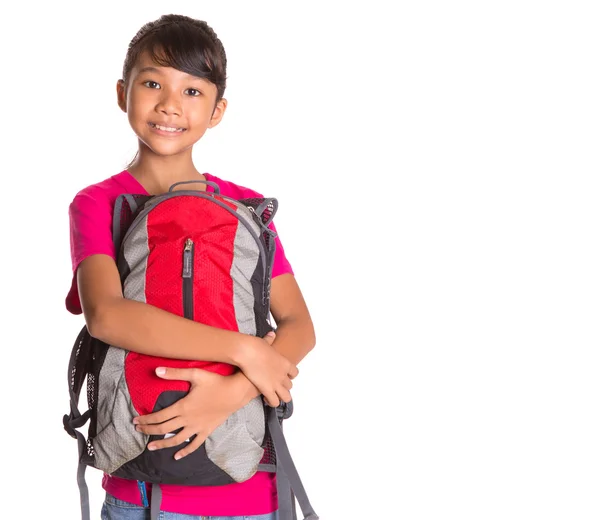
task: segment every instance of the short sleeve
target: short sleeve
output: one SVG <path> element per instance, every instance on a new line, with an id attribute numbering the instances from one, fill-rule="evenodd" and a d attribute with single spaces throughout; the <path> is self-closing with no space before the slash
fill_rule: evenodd
<path id="1" fill-rule="evenodd" d="M 265 198 L 263 194 L 254 190 L 229 181 L 225 181 L 213 175 L 204 173 L 207 179 L 216 182 L 219 186 L 221 194 L 235 199 L 240 200 L 247 198 Z M 276 248 L 271 276 L 273 278 L 283 274 L 294 274 L 291 265 L 286 256 L 280 237 L 277 235 L 275 239 L 275 244 Z M 268 227 L 277 233 L 273 220 Z M 214 191 L 210 186 L 206 189 L 209 191 Z"/>
<path id="2" fill-rule="evenodd" d="M 84 259 L 95 254 L 105 254 L 115 258 L 115 252 L 112 240 L 112 209 L 110 200 L 100 192 L 97 196 L 93 193 L 80 192 L 74 199 L 69 207 L 70 238 L 71 256 L 73 276 L 71 287 L 66 299 L 66 306 L 68 311 L 74 314 L 81 314 L 82 310 L 79 298 L 76 277 L 77 268 Z"/>
<path id="3" fill-rule="evenodd" d="M 288 273 L 294 275 L 291 265 L 286 256 L 285 251 L 281 242 L 279 235 L 277 235 L 275 239 L 275 244 L 276 246 L 274 260 L 272 274 L 272 279 L 280 275 Z M 268 227 L 277 233 L 277 230 L 273 221 Z"/>

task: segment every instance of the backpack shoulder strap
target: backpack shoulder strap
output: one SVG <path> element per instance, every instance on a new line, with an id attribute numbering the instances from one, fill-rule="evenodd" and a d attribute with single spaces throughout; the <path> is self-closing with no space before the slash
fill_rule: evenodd
<path id="1" fill-rule="evenodd" d="M 265 232 L 274 237 L 275 233 L 267 227 L 270 225 L 274 218 L 278 208 L 278 199 L 271 197 L 268 198 L 250 198 L 240 199 L 239 202 L 245 205 L 255 213 L 258 217 L 258 222 L 262 227 Z"/>
<path id="2" fill-rule="evenodd" d="M 118 254 L 122 239 L 137 213 L 152 196 L 139 194 L 121 194 L 116 199 L 113 211 L 112 230 L 112 237 L 116 253 Z"/>
<path id="3" fill-rule="evenodd" d="M 82 520 L 90 520 L 90 511 L 89 494 L 85 478 L 86 465 L 84 461 L 87 450 L 87 443 L 85 437 L 78 429 L 84 426 L 91 417 L 91 408 L 82 414 L 78 406 L 81 390 L 88 373 L 93 354 L 89 343 L 94 340 L 89 334 L 87 326 L 84 326 L 79 333 L 73 346 L 68 366 L 68 379 L 70 402 L 70 413 L 63 416 L 63 425 L 66 432 L 78 442 L 79 459 L 77 474 L 77 480 L 80 493 L 80 500 L 82 516 Z"/>

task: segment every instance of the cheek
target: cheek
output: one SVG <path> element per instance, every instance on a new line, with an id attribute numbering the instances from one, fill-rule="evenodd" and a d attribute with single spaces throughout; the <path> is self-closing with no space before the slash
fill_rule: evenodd
<path id="1" fill-rule="evenodd" d="M 132 126 L 139 126 L 145 124 L 147 114 L 146 103 L 138 96 L 131 96 L 128 102 L 128 117 L 129 121 Z"/>
<path id="2" fill-rule="evenodd" d="M 136 119 L 134 111 L 130 110 L 127 113 L 130 126 L 134 129 L 136 128 Z"/>
<path id="3" fill-rule="evenodd" d="M 133 89 L 129 92 L 128 99 L 128 107 L 133 109 L 140 113 L 153 107 L 156 103 L 156 94 L 149 89 Z"/>
<path id="4" fill-rule="evenodd" d="M 194 100 L 187 103 L 187 104 L 184 108 L 188 121 L 193 124 L 205 126 L 209 124 L 211 120 L 213 111 L 212 105 L 209 105 L 209 103 L 199 102 L 198 100 Z"/>

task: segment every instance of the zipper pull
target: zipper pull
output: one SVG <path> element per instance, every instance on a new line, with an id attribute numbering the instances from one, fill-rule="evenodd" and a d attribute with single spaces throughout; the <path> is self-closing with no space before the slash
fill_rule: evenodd
<path id="1" fill-rule="evenodd" d="M 189 237 L 185 244 L 183 256 L 183 267 L 182 278 L 191 278 L 192 274 L 192 251 L 194 243 Z"/>

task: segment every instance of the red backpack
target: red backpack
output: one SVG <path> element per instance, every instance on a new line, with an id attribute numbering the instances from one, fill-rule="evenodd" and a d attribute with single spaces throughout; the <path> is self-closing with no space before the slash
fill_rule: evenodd
<path id="1" fill-rule="evenodd" d="M 187 394 L 189 382 L 162 380 L 153 371 L 158 367 L 196 367 L 226 376 L 234 373 L 235 367 L 226 363 L 178 360 L 144 355 L 107 344 L 91 336 L 84 325 L 76 340 L 69 360 L 68 374 L 71 411 L 63 420 L 65 430 L 79 442 L 78 479 L 83 520 L 90 518 L 88 492 L 84 476 L 87 465 L 115 476 L 138 481 L 144 502 L 151 507 L 151 518 L 156 519 L 160 510 L 160 484 L 216 486 L 245 481 L 259 471 L 277 472 L 280 520 L 296 520 L 295 499 L 300 506 L 306 520 L 318 520 L 301 482 L 284 439 L 281 424 L 292 412 L 292 403 L 283 403 L 277 408 L 269 407 L 259 395 L 219 426 L 196 451 L 177 461 L 172 456 L 185 445 L 153 451 L 146 450 L 148 443 L 164 436 L 152 436 L 136 431 L 132 422 L 134 417 L 154 412 L 169 406 Z M 270 281 L 275 249 L 275 233 L 268 227 L 279 207 L 275 198 L 252 198 L 237 200 L 221 195 L 217 184 L 210 181 L 189 181 L 210 184 L 215 192 L 173 189 L 182 183 L 173 184 L 167 193 L 156 196 L 125 194 L 116 199 L 113 218 L 113 234 L 124 297 L 147 303 L 192 320 L 220 328 L 263 337 L 273 329 L 270 318 Z M 81 414 L 78 405 L 83 382 L 87 380 L 87 411 Z M 146 483 L 152 484 L 151 504 L 146 503 Z M 89 421 L 87 438 L 78 430 Z"/>

